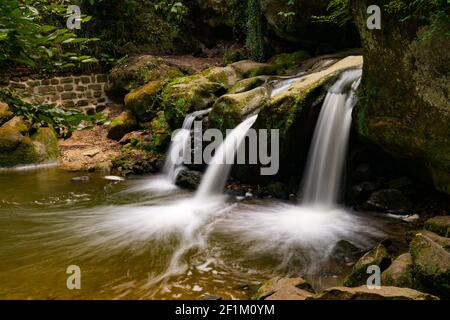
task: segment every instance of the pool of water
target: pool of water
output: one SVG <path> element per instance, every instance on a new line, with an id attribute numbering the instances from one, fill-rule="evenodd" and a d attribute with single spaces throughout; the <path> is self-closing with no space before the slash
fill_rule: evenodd
<path id="1" fill-rule="evenodd" d="M 191 193 L 169 187 L 160 177 L 143 177 L 121 181 L 110 181 L 97 174 L 89 174 L 90 180 L 76 182 L 71 179 L 80 175 L 53 168 L 46 168 L 37 170 L 0 172 L 0 299 L 197 299 L 209 294 L 228 299 L 248 299 L 256 285 L 277 275 L 305 276 L 317 289 L 338 284 L 351 265 L 335 267 L 335 263 L 330 263 L 331 250 L 336 242 L 343 239 L 349 240 L 363 250 L 369 248 L 385 237 L 401 237 L 407 225 L 397 220 L 371 214 L 357 214 L 338 209 L 322 212 L 320 208 L 299 208 L 289 204 L 271 200 L 237 201 L 220 197 L 208 199 L 198 199 Z M 68 290 L 66 283 L 68 276 L 66 269 L 72 265 L 79 266 L 81 271 L 81 290 Z"/>

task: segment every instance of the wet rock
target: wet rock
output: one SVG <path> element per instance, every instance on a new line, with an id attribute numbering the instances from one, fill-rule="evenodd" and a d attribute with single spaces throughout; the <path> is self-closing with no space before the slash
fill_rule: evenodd
<path id="1" fill-rule="evenodd" d="M 350 275 L 344 280 L 344 285 L 348 287 L 355 287 L 366 284 L 369 276 L 367 272 L 368 267 L 375 265 L 379 266 L 382 272 L 383 271 L 388 268 L 391 262 L 391 258 L 386 248 L 383 244 L 379 244 L 376 248 L 373 249 L 368 252 L 361 258 L 357 262 L 354 266 L 352 270 Z"/>
<path id="2" fill-rule="evenodd" d="M 266 76 L 257 76 L 259 77 L 255 77 L 244 79 L 239 81 L 230 89 L 228 93 L 231 94 L 236 94 L 241 93 L 252 90 L 265 84 L 265 82 L 270 78 Z"/>
<path id="3" fill-rule="evenodd" d="M 148 83 L 132 91 L 125 96 L 125 106 L 135 117 L 139 122 L 146 122 L 150 121 L 155 117 L 158 112 L 162 110 L 162 106 L 160 100 L 160 94 L 165 85 L 164 81 L 159 80 L 155 80 Z"/>
<path id="4" fill-rule="evenodd" d="M 289 199 L 289 190 L 287 186 L 283 183 L 279 182 L 276 182 L 269 184 L 266 189 L 273 197 L 280 199 L 285 199 L 285 200 Z"/>
<path id="5" fill-rule="evenodd" d="M 438 216 L 428 220 L 425 224 L 425 228 L 430 231 L 436 233 L 441 236 L 446 237 L 450 237 L 450 216 Z"/>
<path id="6" fill-rule="evenodd" d="M 196 190 L 200 184 L 202 177 L 202 173 L 197 171 L 189 170 L 182 170 L 178 175 L 176 181 L 176 185 L 184 189 L 192 190 Z"/>
<path id="7" fill-rule="evenodd" d="M 364 208 L 368 210 L 373 210 L 383 212 L 387 212 L 393 214 L 405 215 L 410 214 L 413 208 L 412 203 L 405 197 L 401 191 L 394 189 L 385 189 L 373 193 L 368 200 L 364 205 Z"/>
<path id="8" fill-rule="evenodd" d="M 390 267 L 385 270 L 382 275 L 382 284 L 386 286 L 405 287 L 409 288 L 413 288 L 414 285 L 413 280 L 413 263 L 411 255 L 408 252 L 399 256 L 398 258 L 394 260 Z"/>
<path id="9" fill-rule="evenodd" d="M 362 250 L 354 245 L 350 242 L 345 240 L 340 240 L 335 246 L 330 256 L 331 256 L 334 263 L 341 268 L 348 265 L 356 262 L 358 258 L 362 255 Z"/>
<path id="10" fill-rule="evenodd" d="M 429 236 L 420 233 L 415 236 L 410 245 L 410 252 L 413 260 L 414 268 L 414 274 L 417 288 L 425 288 L 427 292 L 435 293 L 446 297 L 450 297 L 450 252 L 438 243 L 432 240 Z"/>
<path id="11" fill-rule="evenodd" d="M 354 287 L 356 288 L 339 287 L 331 288 L 324 291 L 324 292 L 313 298 L 310 300 L 439 300 L 437 297 L 411 289 L 386 286 L 381 287 L 381 289 L 370 289 L 366 286 Z"/>
<path id="12" fill-rule="evenodd" d="M 311 285 L 301 278 L 285 278 L 275 277 L 265 283 L 259 288 L 257 292 L 252 298 L 254 300 L 304 300 L 308 297 L 313 297 L 314 291 Z"/>
<path id="13" fill-rule="evenodd" d="M 351 188 L 350 192 L 350 196 L 352 200 L 353 201 L 359 203 L 366 201 L 370 196 L 377 188 L 378 187 L 376 183 L 372 182 L 367 182 L 367 181 L 355 185 Z"/>
<path id="14" fill-rule="evenodd" d="M 239 187 L 237 188 L 228 188 L 223 192 L 227 195 L 232 197 L 241 198 L 239 199 L 245 198 L 246 193 L 244 189 Z"/>
<path id="15" fill-rule="evenodd" d="M 217 301 L 224 300 L 221 297 L 213 295 L 205 295 L 201 297 L 200 300 L 209 301 Z"/>

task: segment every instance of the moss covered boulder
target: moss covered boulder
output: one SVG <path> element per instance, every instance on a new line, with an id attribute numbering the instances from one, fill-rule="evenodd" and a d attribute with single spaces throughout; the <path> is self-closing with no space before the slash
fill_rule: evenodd
<path id="1" fill-rule="evenodd" d="M 112 98 L 121 102 L 124 96 L 128 93 L 140 87 L 149 82 L 156 80 L 168 80 L 183 76 L 183 72 L 178 68 L 169 64 L 169 63 L 162 58 L 150 55 L 142 55 L 133 57 L 123 63 L 116 66 L 111 70 L 109 77 L 110 85 L 108 89 L 108 95 Z"/>
<path id="2" fill-rule="evenodd" d="M 12 113 L 7 104 L 0 101 L 0 126 L 1 126 L 15 116 Z"/>
<path id="3" fill-rule="evenodd" d="M 236 94 L 245 92 L 254 89 L 263 85 L 269 80 L 269 76 L 257 76 L 255 77 L 247 78 L 239 81 L 230 89 L 228 93 L 232 94 Z"/>
<path id="4" fill-rule="evenodd" d="M 233 68 L 244 78 L 260 76 L 261 75 L 272 75 L 276 74 L 277 70 L 276 71 L 276 66 L 269 63 L 260 63 L 249 60 L 242 60 L 244 61 L 239 61 L 229 65 L 229 66 Z"/>
<path id="5" fill-rule="evenodd" d="M 136 129 L 137 129 L 137 123 L 136 119 L 133 114 L 128 111 L 124 111 L 118 116 L 112 119 L 111 122 L 110 127 L 108 131 L 107 138 L 119 141 L 124 137 L 124 135 Z"/>
<path id="6" fill-rule="evenodd" d="M 426 229 L 439 235 L 445 237 L 450 238 L 450 216 L 440 216 L 429 219 L 426 223 L 425 226 Z"/>
<path id="7" fill-rule="evenodd" d="M 38 127 L 36 128 L 31 128 L 28 123 L 24 121 L 19 117 L 14 117 L 0 127 L 0 167 L 12 167 L 20 165 L 37 164 L 57 160 L 59 155 L 58 140 L 55 131 L 51 128 Z"/>
<path id="8" fill-rule="evenodd" d="M 270 64 L 274 65 L 276 69 L 278 74 L 282 74 L 290 70 L 300 66 L 306 59 L 310 58 L 310 56 L 307 52 L 303 51 L 298 51 L 293 53 L 286 53 L 278 54 L 272 57 L 269 61 Z"/>
<path id="9" fill-rule="evenodd" d="M 255 112 L 262 107 L 263 107 L 269 97 L 269 93 L 266 87 L 259 87 L 249 91 L 237 94 L 227 94 L 222 96 L 215 102 L 209 115 L 209 123 L 211 127 L 216 128 L 224 132 L 228 129 L 233 129 L 249 115 Z"/>
<path id="10" fill-rule="evenodd" d="M 450 252 L 441 245 L 425 234 L 418 233 L 411 242 L 410 247 L 410 251 L 414 266 L 414 274 L 416 287 L 425 289 L 429 292 L 447 297 L 450 297 Z"/>
<path id="11" fill-rule="evenodd" d="M 399 9 L 383 10 L 383 30 L 371 30 L 366 29 L 367 8 L 374 1 L 366 0 L 351 0 L 350 4 L 362 41 L 365 53 L 364 76 L 361 88 L 363 98 L 355 110 L 354 115 L 357 130 L 360 136 L 402 160 L 406 158 L 416 161 L 415 169 L 411 174 L 419 175 L 418 162 L 428 171 L 425 176 L 418 177 L 428 179 L 439 190 L 450 193 L 450 75 L 449 71 L 450 51 L 450 38 L 447 34 L 450 22 L 446 20 L 439 21 L 430 16 L 430 10 L 416 12 L 413 5 L 408 6 L 401 0 Z M 382 6 L 392 2 L 388 0 L 377 1 Z M 442 0 L 441 11 L 449 10 Z M 430 20 L 435 22 L 432 27 L 427 24 Z M 420 19 L 418 14 L 431 19 Z M 388 34 L 384 30 L 389 30 Z"/>
<path id="12" fill-rule="evenodd" d="M 143 86 L 136 89 L 129 93 L 125 97 L 125 105 L 126 109 L 130 111 L 136 118 L 140 122 L 147 122 L 152 120 L 155 116 L 162 108 L 160 95 L 165 84 L 164 81 L 159 80 L 155 80 L 148 83 Z"/>
<path id="13" fill-rule="evenodd" d="M 413 279 L 413 263 L 411 255 L 408 253 L 400 255 L 397 259 L 395 259 L 389 268 L 384 271 L 382 275 L 382 284 L 386 286 L 405 287 L 409 288 L 413 288 L 414 284 Z"/>
<path id="14" fill-rule="evenodd" d="M 364 255 L 361 259 L 357 261 L 352 270 L 350 275 L 344 280 L 344 285 L 348 287 L 356 287 L 361 285 L 365 285 L 369 276 L 371 276 L 367 273 L 368 267 L 375 265 L 380 267 L 381 271 L 386 270 L 389 266 L 391 262 L 390 256 L 386 248 L 380 243 L 377 247 L 371 250 Z"/>

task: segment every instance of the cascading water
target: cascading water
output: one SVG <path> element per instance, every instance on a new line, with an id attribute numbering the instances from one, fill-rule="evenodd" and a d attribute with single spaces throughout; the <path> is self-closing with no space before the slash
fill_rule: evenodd
<path id="1" fill-rule="evenodd" d="M 355 91 L 359 85 L 362 74 L 362 70 L 352 70 L 344 72 L 338 81 L 332 86 L 327 95 L 318 120 L 312 142 L 311 149 L 306 170 L 306 177 L 303 189 L 304 193 L 303 203 L 307 205 L 315 204 L 326 205 L 332 205 L 336 203 L 338 197 L 342 174 L 349 136 L 352 118 L 352 110 L 356 102 Z"/>
<path id="2" fill-rule="evenodd" d="M 244 141 L 248 131 L 257 119 L 258 115 L 254 115 L 245 120 L 233 130 L 230 133 L 217 151 L 208 168 L 202 180 L 202 182 L 197 192 L 196 197 L 199 198 L 203 198 L 213 196 L 222 193 L 229 175 L 232 165 L 231 163 L 228 163 L 227 159 L 233 159 L 242 142 Z"/>
<path id="3" fill-rule="evenodd" d="M 169 180 L 175 183 L 178 174 L 183 168 L 183 162 L 185 158 L 186 152 L 189 152 L 190 148 L 189 148 L 191 141 L 191 132 L 193 124 L 196 119 L 205 115 L 211 111 L 211 109 L 196 111 L 192 113 L 187 115 L 183 123 L 182 127 L 174 137 L 168 152 L 165 164 L 164 163 L 163 173 Z"/>

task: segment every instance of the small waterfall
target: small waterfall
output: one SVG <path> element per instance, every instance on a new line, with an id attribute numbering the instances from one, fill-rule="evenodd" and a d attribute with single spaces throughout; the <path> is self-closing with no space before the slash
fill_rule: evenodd
<path id="1" fill-rule="evenodd" d="M 208 168 L 204 176 L 196 195 L 197 198 L 203 198 L 214 195 L 221 194 L 224 188 L 230 172 L 232 165 L 233 164 L 227 163 L 227 159 L 233 159 L 242 142 L 244 141 L 248 131 L 255 122 L 258 116 L 257 114 L 248 118 L 231 131 L 217 151 Z"/>
<path id="2" fill-rule="evenodd" d="M 310 204 L 332 205 L 336 203 L 338 197 L 348 142 L 352 118 L 352 110 L 356 102 L 355 92 L 359 85 L 362 74 L 362 70 L 351 70 L 343 73 L 337 82 L 332 86 L 327 95 L 318 120 L 313 138 L 307 166 L 305 180 L 303 188 L 304 192 L 303 203 Z"/>
<path id="3" fill-rule="evenodd" d="M 211 111 L 211 108 L 210 109 L 197 111 L 187 115 L 183 123 L 182 127 L 173 138 L 170 147 L 168 151 L 166 161 L 163 170 L 163 174 L 173 183 L 175 183 L 179 172 L 183 169 L 183 162 L 185 158 L 186 152 L 189 152 L 190 148 L 189 148 L 191 141 L 191 132 L 193 124 L 196 118 L 203 116 Z"/>

